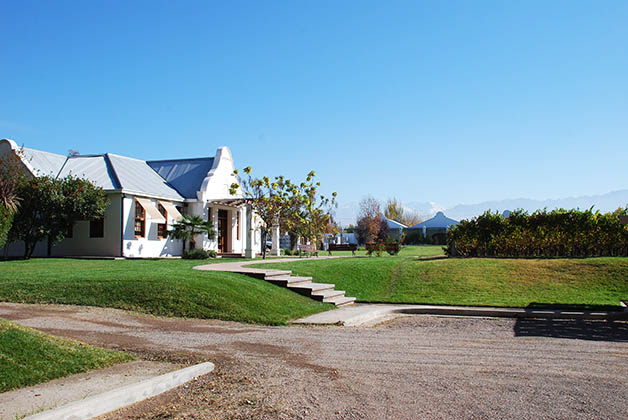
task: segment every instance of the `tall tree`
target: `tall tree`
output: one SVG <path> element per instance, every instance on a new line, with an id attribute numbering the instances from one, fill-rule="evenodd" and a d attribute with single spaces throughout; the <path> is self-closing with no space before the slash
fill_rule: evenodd
<path id="1" fill-rule="evenodd" d="M 303 236 L 315 244 L 321 239 L 330 219 L 329 213 L 331 208 L 335 203 L 336 192 L 332 193 L 332 199 L 318 193 L 320 183 L 314 181 L 315 172 L 311 171 L 304 182 L 296 184 L 282 176 L 277 176 L 272 180 L 268 177 L 256 178 L 251 175 L 252 167 L 246 167 L 243 171 L 246 175 L 245 179 L 240 178 L 240 184 L 232 184 L 230 192 L 233 196 L 241 189 L 245 198 L 249 200 L 253 210 L 261 220 L 262 243 L 264 243 L 271 232 L 272 226 L 279 224 L 283 230 L 290 233 L 292 237 Z M 266 255 L 266 250 L 264 245 L 263 250 L 263 259 Z"/>
<path id="2" fill-rule="evenodd" d="M 266 254 L 266 239 L 271 232 L 273 225 L 280 223 L 281 217 L 287 206 L 286 201 L 287 191 L 293 187 L 290 181 L 281 176 L 275 177 L 274 182 L 268 177 L 256 178 L 252 176 L 252 169 L 250 166 L 242 169 L 247 178 L 240 177 L 236 169 L 235 174 L 239 176 L 240 183 L 233 183 L 230 188 L 230 193 L 234 195 L 241 190 L 244 196 L 251 204 L 253 210 L 262 222 L 260 227 L 262 239 L 262 255 L 265 260 Z"/>
<path id="3" fill-rule="evenodd" d="M 30 259 L 38 242 L 47 238 L 50 245 L 63 239 L 68 233 L 75 222 L 82 220 L 93 220 L 103 216 L 108 204 L 108 198 L 103 190 L 87 180 L 71 176 L 59 180 L 49 176 L 23 178 L 18 184 L 17 194 L 22 200 L 14 219 L 13 225 L 9 233 L 9 242 L 22 240 L 25 246 L 24 257 Z"/>
<path id="4" fill-rule="evenodd" d="M 363 244 L 368 243 L 375 242 L 380 235 L 380 231 L 382 228 L 382 216 L 379 202 L 372 197 L 369 196 L 362 199 L 359 204 L 359 212 L 355 230 L 358 237 L 358 241 Z"/>
<path id="5" fill-rule="evenodd" d="M 333 192 L 331 198 L 318 193 L 320 182 L 313 181 L 316 175 L 314 171 L 310 171 L 306 177 L 305 181 L 299 184 L 298 188 L 292 188 L 290 191 L 289 201 L 296 204 L 296 210 L 294 204 L 288 207 L 288 211 L 286 217 L 288 229 L 309 240 L 316 251 L 317 245 L 321 242 L 330 222 L 332 221 L 331 214 L 332 209 L 336 204 L 337 193 Z"/>

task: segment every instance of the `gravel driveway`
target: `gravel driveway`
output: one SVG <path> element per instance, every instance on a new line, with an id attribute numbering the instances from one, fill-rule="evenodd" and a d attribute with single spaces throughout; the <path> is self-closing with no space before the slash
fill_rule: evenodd
<path id="1" fill-rule="evenodd" d="M 60 336 L 78 339 L 100 346 L 131 351 L 146 359 L 191 362 L 206 360 L 216 363 L 216 371 L 188 385 L 105 417 L 109 419 L 477 419 L 628 419 L 628 323 L 624 322 L 451 318 L 430 316 L 408 316 L 374 327 L 262 327 L 230 322 L 157 318 L 108 309 L 35 305 L 0 304 L 0 316 Z"/>

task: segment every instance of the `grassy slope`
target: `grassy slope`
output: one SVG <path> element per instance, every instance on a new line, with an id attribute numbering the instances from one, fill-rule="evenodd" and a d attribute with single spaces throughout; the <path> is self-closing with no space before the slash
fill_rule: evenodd
<path id="1" fill-rule="evenodd" d="M 385 302 L 524 307 L 534 303 L 550 305 L 563 304 L 567 305 L 618 306 L 619 300 L 628 298 L 628 258 L 551 259 L 456 259 L 421 261 L 411 254 L 425 253 L 425 248 L 416 250 L 409 247 L 402 255 L 396 257 L 341 259 L 335 260 L 272 264 L 274 268 L 292 269 L 294 274 L 312 276 L 315 281 L 334 283 L 338 289 L 346 290 L 348 296 L 354 296 L 363 302 Z"/>
<path id="2" fill-rule="evenodd" d="M 91 369 L 104 367 L 133 359 L 133 356 L 124 353 L 98 348 L 83 343 L 58 338 L 0 319 L 0 392 L 44 382 L 52 379 L 86 371 Z"/>
<path id="3" fill-rule="evenodd" d="M 260 280 L 237 274 L 192 270 L 194 266 L 207 263 L 199 260 L 122 260 L 118 261 L 57 259 L 34 259 L 27 261 L 16 261 L 0 262 L 0 301 L 31 303 L 49 303 L 87 305 L 126 309 L 158 315 L 229 320 L 276 325 L 284 324 L 293 319 L 330 309 L 331 305 L 318 302 Z"/>

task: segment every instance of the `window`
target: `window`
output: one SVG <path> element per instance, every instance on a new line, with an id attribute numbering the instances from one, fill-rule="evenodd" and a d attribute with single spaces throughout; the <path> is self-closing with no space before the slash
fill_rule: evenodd
<path id="1" fill-rule="evenodd" d="M 158 238 L 166 238 L 168 235 L 168 227 L 167 223 L 168 214 L 165 208 L 160 204 L 158 204 L 158 209 L 159 211 L 166 221 L 167 222 L 163 223 L 158 224 Z"/>
<path id="2" fill-rule="evenodd" d="M 101 218 L 90 221 L 89 232 L 89 237 L 92 238 L 103 238 L 104 236 L 104 218 Z"/>
<path id="3" fill-rule="evenodd" d="M 145 237 L 145 222 L 146 218 L 144 209 L 138 201 L 135 201 L 135 229 L 134 227 L 136 237 Z"/>
<path id="4" fill-rule="evenodd" d="M 236 239 L 239 240 L 240 240 L 240 212 L 238 209 L 236 212 Z"/>

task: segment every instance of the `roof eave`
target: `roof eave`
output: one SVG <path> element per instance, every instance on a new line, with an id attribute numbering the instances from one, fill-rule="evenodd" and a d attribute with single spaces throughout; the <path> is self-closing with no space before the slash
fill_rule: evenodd
<path id="1" fill-rule="evenodd" d="M 165 196 L 157 194 L 153 194 L 139 191 L 135 191 L 127 189 L 121 188 L 123 189 L 109 190 L 104 190 L 107 192 L 117 192 L 125 194 L 156 199 L 163 200 L 178 202 L 185 202 L 186 200 L 185 198 L 181 197 L 176 198 L 171 196 Z"/>

